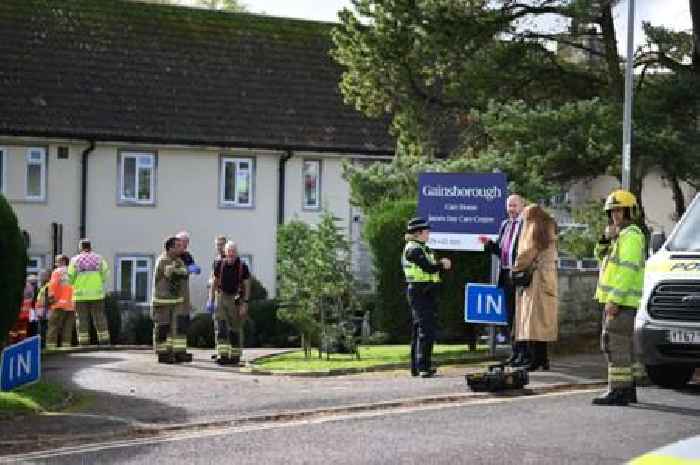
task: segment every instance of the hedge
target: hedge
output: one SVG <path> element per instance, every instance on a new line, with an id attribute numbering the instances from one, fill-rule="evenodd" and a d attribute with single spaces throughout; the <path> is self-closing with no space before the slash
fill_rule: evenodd
<path id="1" fill-rule="evenodd" d="M 2 194 L 0 194 L 0 259 L 3 275 L 0 281 L 0 348 L 6 343 L 9 331 L 14 324 L 19 313 L 22 301 L 22 295 L 25 284 L 27 260 L 26 244 L 18 224 L 17 218 L 11 207 Z"/>
<path id="2" fill-rule="evenodd" d="M 409 219 L 415 216 L 417 204 L 415 200 L 387 201 L 368 212 L 367 219 L 363 233 L 372 253 L 377 291 L 375 307 L 372 316 L 372 330 L 386 332 L 390 342 L 407 342 L 410 338 L 410 312 L 405 294 L 405 282 L 400 258 L 405 244 L 404 237 L 406 225 Z M 478 329 L 464 323 L 464 291 L 466 282 L 489 282 L 490 258 L 485 252 L 468 252 L 436 251 L 436 258 L 448 257 L 453 262 L 452 270 L 443 274 L 443 283 L 439 297 L 438 320 L 438 341 L 443 342 L 467 342 L 474 346 Z"/>

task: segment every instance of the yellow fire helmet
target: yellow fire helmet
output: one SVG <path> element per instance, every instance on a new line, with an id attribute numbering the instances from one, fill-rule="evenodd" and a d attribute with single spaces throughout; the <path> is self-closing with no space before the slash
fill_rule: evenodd
<path id="1" fill-rule="evenodd" d="M 628 191 L 620 189 L 610 193 L 605 202 L 604 210 L 608 212 L 615 208 L 629 208 L 631 216 L 636 218 L 638 211 L 638 204 L 635 195 Z"/>

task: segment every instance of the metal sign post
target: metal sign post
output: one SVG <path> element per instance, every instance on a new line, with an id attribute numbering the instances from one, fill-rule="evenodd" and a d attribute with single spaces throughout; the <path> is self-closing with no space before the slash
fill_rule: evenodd
<path id="1" fill-rule="evenodd" d="M 633 92 L 633 75 L 634 65 L 633 61 L 634 57 L 634 20 L 635 0 L 628 0 L 628 18 L 627 49 L 624 98 L 623 134 L 622 157 L 622 188 L 626 190 L 630 190 L 631 180 L 631 164 L 632 114 Z"/>

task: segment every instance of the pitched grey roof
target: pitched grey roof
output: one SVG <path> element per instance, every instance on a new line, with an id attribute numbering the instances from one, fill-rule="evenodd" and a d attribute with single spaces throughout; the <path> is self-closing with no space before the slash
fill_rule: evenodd
<path id="1" fill-rule="evenodd" d="M 367 153 L 392 153 L 395 141 L 387 132 L 387 121 L 369 119 L 343 103 L 338 86 L 341 70 L 329 56 L 331 24 L 112 0 L 1 0 L 0 5 L 0 135 L 58 136 L 121 141 L 351 151 Z"/>

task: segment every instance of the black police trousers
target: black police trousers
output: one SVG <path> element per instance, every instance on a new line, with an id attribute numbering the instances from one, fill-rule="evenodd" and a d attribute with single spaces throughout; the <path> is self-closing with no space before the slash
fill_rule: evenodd
<path id="1" fill-rule="evenodd" d="M 407 289 L 407 296 L 411 311 L 412 320 L 411 337 L 411 373 L 416 374 L 429 371 L 431 367 L 432 354 L 435 337 L 436 315 L 436 304 L 435 291 L 425 285 L 416 285 L 410 284 Z"/>

